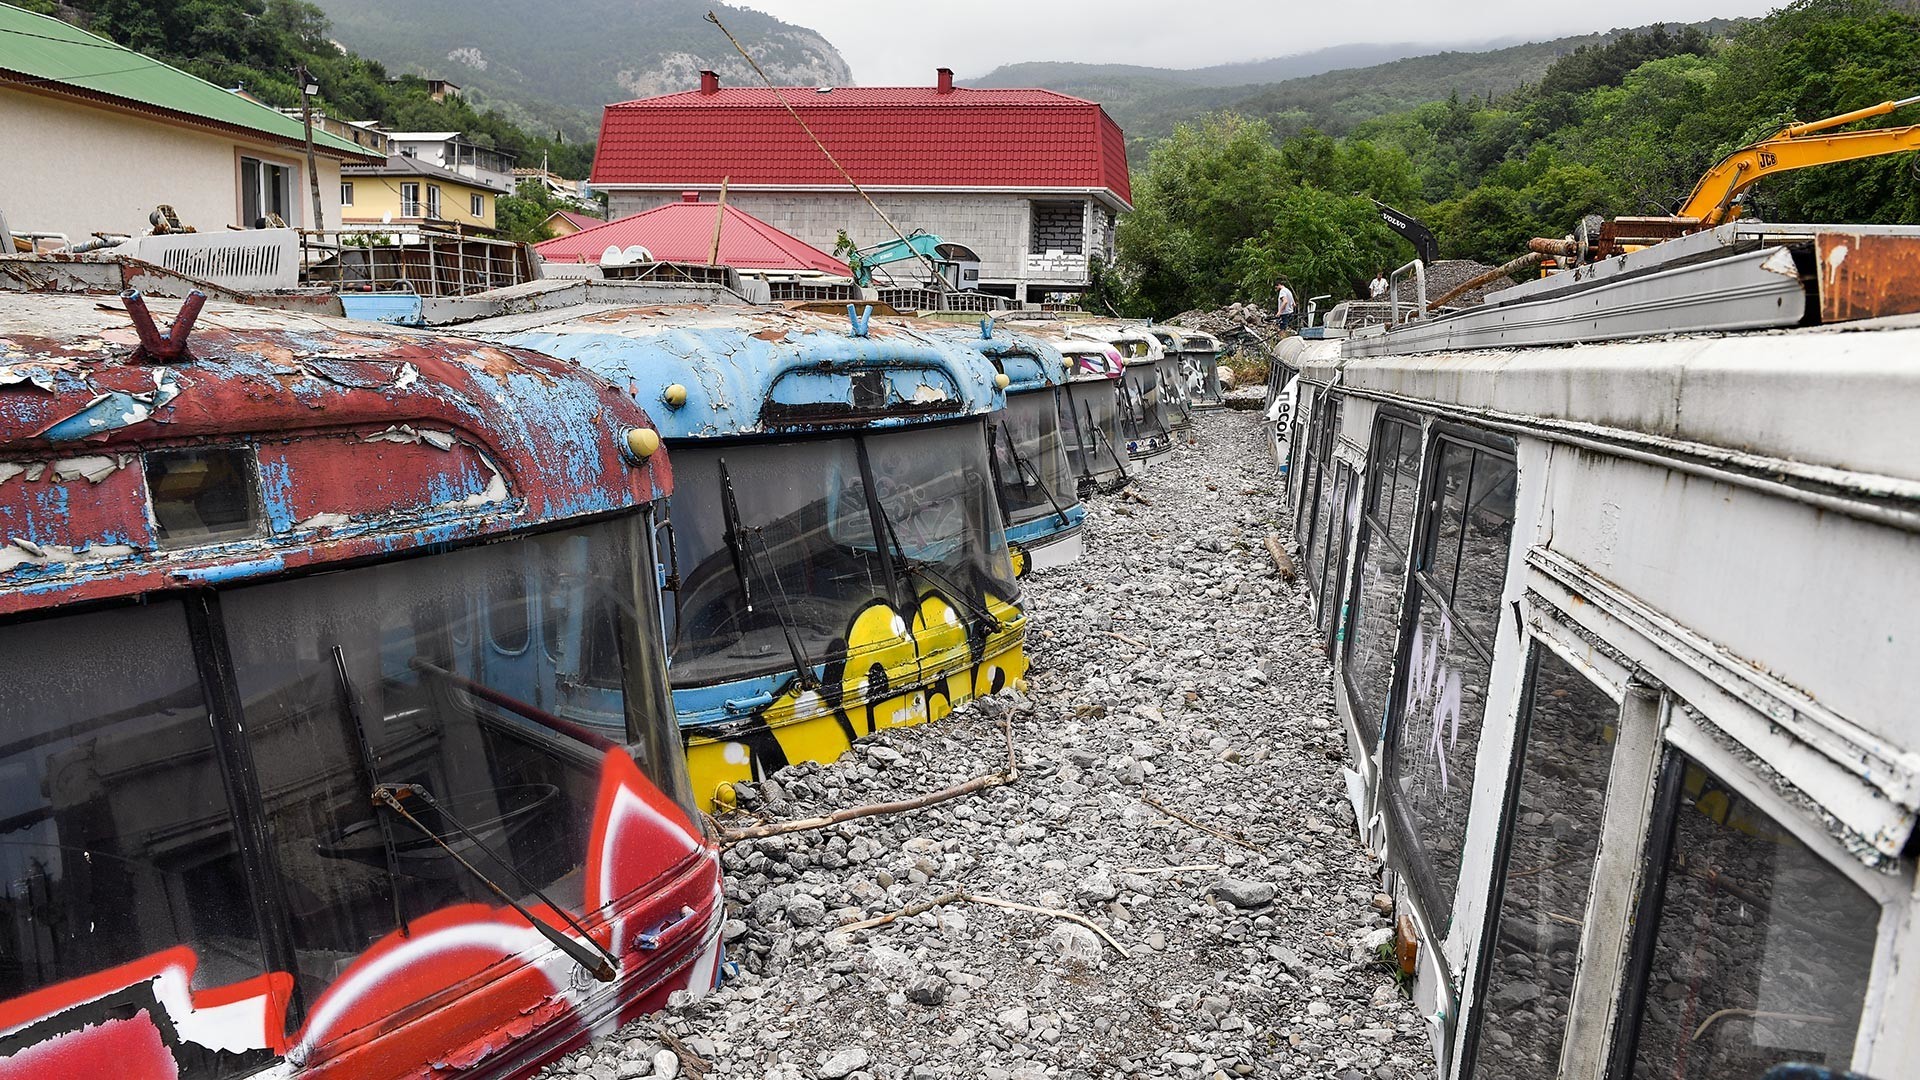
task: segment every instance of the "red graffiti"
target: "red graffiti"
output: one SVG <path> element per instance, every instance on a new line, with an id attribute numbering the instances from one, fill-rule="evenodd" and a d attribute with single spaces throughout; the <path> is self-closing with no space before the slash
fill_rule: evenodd
<path id="1" fill-rule="evenodd" d="M 190 989 L 198 957 L 185 945 L 0 1003 L 0 1043 L 48 1034 L 0 1056 L 0 1080 L 95 1075 L 141 1080 L 174 1080 L 181 1074 L 174 1046 L 189 1043 L 226 1054 L 269 1051 L 300 1067 L 299 1076 L 391 1080 L 453 1070 L 488 1076 L 524 1074 L 596 1031 L 655 1007 L 674 989 L 707 990 L 717 961 L 718 858 L 687 814 L 652 783 L 623 750 L 609 750 L 604 759 L 586 860 L 581 921 L 592 939 L 619 959 L 615 994 L 583 977 L 572 960 L 557 951 L 512 907 L 463 903 L 411 920 L 407 934 L 394 931 L 363 952 L 309 1005 L 298 1033 L 283 1033 L 294 979 L 280 971 L 211 990 Z M 558 912 L 538 904 L 532 916 L 565 933 L 571 930 Z"/>

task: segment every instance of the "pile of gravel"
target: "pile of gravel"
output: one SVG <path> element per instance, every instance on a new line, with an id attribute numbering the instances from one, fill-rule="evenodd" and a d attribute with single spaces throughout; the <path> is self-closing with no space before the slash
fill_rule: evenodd
<path id="1" fill-rule="evenodd" d="M 929 725 L 880 733 L 831 765 L 801 765 L 740 791 L 745 812 L 732 821 L 783 820 L 932 791 L 1006 765 L 1004 722 L 1010 724 L 1019 774 L 1014 783 L 929 808 L 736 844 L 725 854 L 729 977 L 714 994 L 638 1021 L 546 1070 L 549 1080 L 688 1075 L 776 1080 L 1102 1080 L 1122 1076 L 1227 1080 L 1242 1076 L 1390 1080 L 1432 1073 L 1424 1022 L 1376 956 L 1390 932 L 1376 864 L 1357 841 L 1339 773 L 1345 747 L 1332 710 L 1327 664 L 1299 587 L 1279 580 L 1261 543 L 1280 516 L 1273 471 L 1250 413 L 1200 413 L 1197 444 L 1182 446 L 1135 484 L 1144 502 L 1099 496 L 1089 508 L 1085 559 L 1027 582 L 1032 668 L 1027 695 L 1003 694 Z M 960 891 L 1081 915 L 1120 943 L 1124 956 L 1086 926 L 1055 917 L 959 901 L 852 934 L 838 928 Z"/>
<path id="2" fill-rule="evenodd" d="M 1427 293 L 1430 302 L 1438 299 L 1459 285 L 1494 268 L 1471 260 L 1440 260 L 1426 267 Z M 1512 282 L 1503 277 L 1468 291 L 1450 301 L 1448 306 L 1466 306 L 1479 303 L 1488 293 L 1508 287 Z M 1415 304 L 1418 299 L 1414 280 L 1410 274 L 1395 283 L 1395 292 L 1403 304 Z"/>

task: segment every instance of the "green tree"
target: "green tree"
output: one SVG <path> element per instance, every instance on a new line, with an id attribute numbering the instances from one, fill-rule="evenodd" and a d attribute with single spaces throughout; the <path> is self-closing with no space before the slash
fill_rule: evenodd
<path id="1" fill-rule="evenodd" d="M 525 243 L 536 243 L 550 238 L 544 224 L 556 211 L 569 209 L 571 205 L 552 197 L 544 183 L 528 181 L 519 184 L 514 194 L 500 196 L 496 201 L 496 229 L 501 237 Z"/>

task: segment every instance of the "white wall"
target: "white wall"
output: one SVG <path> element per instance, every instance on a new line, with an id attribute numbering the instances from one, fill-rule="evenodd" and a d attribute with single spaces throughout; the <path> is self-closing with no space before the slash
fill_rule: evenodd
<path id="1" fill-rule="evenodd" d="M 301 150 L 247 141 L 209 131 L 0 86 L 0 141 L 5 163 L 0 169 L 0 208 L 15 231 L 64 232 L 77 241 L 97 231 L 139 234 L 149 231 L 148 215 L 158 203 L 171 204 L 182 222 L 202 232 L 219 232 L 240 222 L 238 155 L 240 150 L 295 167 L 296 178 L 294 197 L 300 227 L 309 225 L 312 201 Z M 317 155 L 326 226 L 339 227 L 339 160 Z"/>
<path id="2" fill-rule="evenodd" d="M 1075 201 L 1077 197 L 984 193 L 875 193 L 874 199 L 898 228 L 909 234 L 917 229 L 972 248 L 982 258 L 981 281 L 1009 285 L 1025 278 L 1036 286 L 1085 284 L 1085 272 L 1041 276 L 1028 272 L 1029 214 L 1033 199 L 1051 202 Z M 843 228 L 856 245 L 864 248 L 894 240 L 893 232 L 855 192 L 783 193 L 731 190 L 728 203 L 824 251 L 831 252 Z M 621 217 L 680 200 L 679 192 L 609 191 L 611 217 Z M 717 201 L 718 188 L 687 187 L 708 202 Z"/>

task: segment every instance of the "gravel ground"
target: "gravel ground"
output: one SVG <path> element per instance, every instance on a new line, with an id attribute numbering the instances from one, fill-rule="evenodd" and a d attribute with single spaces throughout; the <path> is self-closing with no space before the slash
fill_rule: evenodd
<path id="1" fill-rule="evenodd" d="M 1031 696 L 1004 695 L 929 726 L 883 732 L 831 766 L 800 765 L 742 793 L 744 811 L 726 825 L 795 818 L 928 792 L 1005 767 L 1009 729 L 1019 772 L 1013 783 L 920 810 L 737 844 L 727 852 L 729 978 L 713 995 L 637 1022 L 546 1070 L 554 1080 L 668 1076 L 885 1080 L 1271 1076 L 1379 1080 L 1431 1073 L 1423 1022 L 1375 953 L 1389 933 L 1374 862 L 1357 842 L 1340 780 L 1341 738 L 1332 710 L 1328 669 L 1299 588 L 1280 582 L 1261 543 L 1277 515 L 1276 479 L 1250 412 L 1201 412 L 1197 445 L 1180 447 L 1135 485 L 1150 505 L 1116 496 L 1094 497 L 1082 562 L 1029 581 Z M 962 899 L 868 930 L 838 928 L 960 892 L 1080 914 L 1126 952 L 1077 922 Z"/>

